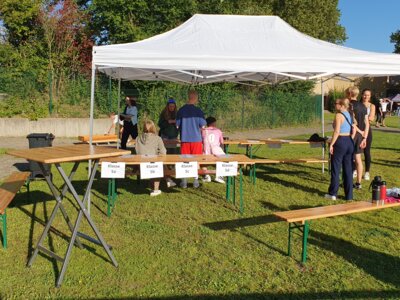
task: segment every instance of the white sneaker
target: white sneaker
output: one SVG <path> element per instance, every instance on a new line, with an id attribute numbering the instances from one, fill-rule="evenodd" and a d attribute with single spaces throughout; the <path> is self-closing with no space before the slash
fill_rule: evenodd
<path id="1" fill-rule="evenodd" d="M 218 176 L 220 177 L 215 177 L 214 181 L 222 184 L 225 184 L 225 182 L 222 176 Z"/>
<path id="2" fill-rule="evenodd" d="M 336 200 L 336 196 L 328 194 L 326 194 L 325 193 L 324 198 L 332 200 Z"/>
<path id="3" fill-rule="evenodd" d="M 357 178 L 357 172 L 355 169 L 353 172 L 353 178 Z"/>
<path id="4" fill-rule="evenodd" d="M 161 194 L 163 192 L 160 190 L 153 190 L 150 192 L 150 196 L 153 196 L 151 197 L 156 196 L 157 196 Z"/>
<path id="5" fill-rule="evenodd" d="M 370 176 L 369 172 L 366 172 L 363 177 L 363 179 L 369 181 L 370 180 Z"/>
<path id="6" fill-rule="evenodd" d="M 166 181 L 167 186 L 168 188 L 172 187 L 175 187 L 176 185 L 176 184 L 171 178 L 167 178 Z"/>
<path id="7" fill-rule="evenodd" d="M 211 181 L 211 176 L 209 175 L 205 175 L 202 179 L 203 182 L 211 182 L 212 180 Z"/>

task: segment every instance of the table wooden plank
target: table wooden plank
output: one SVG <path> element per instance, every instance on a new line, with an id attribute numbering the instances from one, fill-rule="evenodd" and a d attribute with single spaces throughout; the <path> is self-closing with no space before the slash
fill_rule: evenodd
<path id="1" fill-rule="evenodd" d="M 358 201 L 349 203 L 334 205 L 317 207 L 304 209 L 279 212 L 273 214 L 288 222 L 299 222 L 301 221 L 317 219 L 335 216 L 345 215 L 355 213 L 370 211 L 386 208 L 395 207 L 400 206 L 400 202 L 394 203 L 388 203 L 380 204 L 364 201 Z"/>
<path id="2" fill-rule="evenodd" d="M 85 144 L 77 144 L 79 145 L 74 145 L 51 147 L 46 147 L 29 149 L 15 150 L 8 150 L 7 154 L 19 157 L 38 162 L 47 163 L 58 163 L 80 161 L 94 159 L 100 159 L 98 158 L 117 156 L 129 154 L 132 152 L 128 150 L 115 149 L 115 147 L 97 146 L 92 146 Z"/>
<path id="3" fill-rule="evenodd" d="M 242 165 L 252 165 L 254 164 L 253 160 L 242 154 L 236 155 L 231 155 L 231 154 L 223 156 L 205 155 L 192 155 L 188 156 L 184 155 L 171 155 L 166 155 L 149 156 L 141 155 L 135 155 L 112 157 L 102 158 L 99 162 L 123 162 L 129 165 L 139 165 L 140 163 L 151 162 L 162 162 L 165 164 L 174 164 L 178 162 L 190 162 L 197 161 L 201 165 L 214 165 L 218 162 L 237 162 Z"/>

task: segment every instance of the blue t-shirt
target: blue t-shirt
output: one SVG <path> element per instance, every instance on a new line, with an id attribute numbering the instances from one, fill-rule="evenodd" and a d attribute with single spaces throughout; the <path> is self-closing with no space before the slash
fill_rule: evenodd
<path id="1" fill-rule="evenodd" d="M 202 138 L 200 128 L 206 125 L 206 122 L 204 118 L 204 114 L 201 109 L 192 104 L 186 104 L 180 108 L 177 114 L 176 125 L 180 131 L 180 138 L 182 142 L 201 142 Z"/>

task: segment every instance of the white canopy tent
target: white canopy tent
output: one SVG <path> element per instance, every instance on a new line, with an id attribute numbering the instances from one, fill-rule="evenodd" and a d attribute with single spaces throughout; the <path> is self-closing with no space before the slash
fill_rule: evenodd
<path id="1" fill-rule="evenodd" d="M 201 15 L 197 14 L 178 27 L 167 32 L 138 42 L 93 47 L 90 125 L 92 135 L 95 71 L 97 70 L 119 80 L 159 80 L 198 85 L 216 82 L 231 82 L 254 85 L 277 84 L 297 80 L 326 79 L 338 76 L 344 78 L 352 76 L 383 76 L 400 74 L 400 55 L 368 52 L 345 47 L 319 40 L 299 32 L 277 16 Z"/>

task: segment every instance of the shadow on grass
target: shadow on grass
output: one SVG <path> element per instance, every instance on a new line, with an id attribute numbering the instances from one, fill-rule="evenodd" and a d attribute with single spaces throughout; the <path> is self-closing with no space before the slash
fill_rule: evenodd
<path id="1" fill-rule="evenodd" d="M 398 148 L 390 148 L 380 147 L 376 147 L 372 146 L 371 149 L 382 150 L 386 150 L 391 151 L 400 152 L 400 149 Z"/>
<path id="2" fill-rule="evenodd" d="M 332 236 L 316 231 L 312 231 L 309 243 L 332 252 L 336 255 L 340 256 L 345 259 L 350 263 L 355 265 L 382 282 L 391 284 L 397 287 L 400 287 L 400 275 L 398 271 L 400 266 L 400 259 L 397 254 L 391 255 L 370 249 L 363 248 L 343 239 Z"/>
<path id="3" fill-rule="evenodd" d="M 300 292 L 293 292 L 295 293 L 287 292 L 271 292 L 249 293 L 212 294 L 206 295 L 207 294 L 193 295 L 176 295 L 161 297 L 127 297 L 115 298 L 113 299 L 126 300 L 140 300 L 149 299 L 154 300 L 185 299 L 206 300 L 210 300 L 217 299 L 215 300 L 246 299 L 309 299 L 313 300 L 318 299 L 388 299 L 397 299 L 400 295 L 400 291 L 396 290 L 381 291 L 361 290 L 346 291 L 340 290 L 342 291 Z M 109 299 L 107 298 L 91 298 L 94 299 Z"/>
<path id="4" fill-rule="evenodd" d="M 13 166 L 19 171 L 29 171 L 29 163 L 14 163 Z"/>
<path id="5" fill-rule="evenodd" d="M 222 221 L 207 223 L 201 224 L 204 226 L 208 227 L 208 228 L 216 231 L 223 230 L 234 230 L 238 228 L 253 226 L 261 225 L 278 222 L 283 221 L 274 215 L 270 214 L 271 215 L 266 215 L 254 217 L 238 219 Z"/>
<path id="6" fill-rule="evenodd" d="M 380 165 L 390 167 L 400 167 L 400 161 L 392 160 L 386 160 L 378 159 L 374 159 L 373 163 L 377 165 Z"/>

